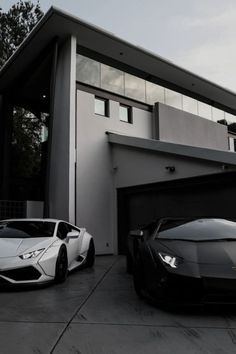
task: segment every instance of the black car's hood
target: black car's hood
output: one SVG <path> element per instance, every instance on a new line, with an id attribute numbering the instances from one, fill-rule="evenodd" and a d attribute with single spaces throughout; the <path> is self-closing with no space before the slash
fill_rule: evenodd
<path id="1" fill-rule="evenodd" d="M 201 264 L 222 264 L 236 263 L 236 241 L 216 241 L 206 242 L 208 241 L 200 242 L 189 241 L 173 240 L 162 240 L 155 242 L 157 243 L 156 247 L 160 249 L 165 248 L 167 252 L 168 250 L 175 255 L 184 258 L 184 260 Z M 154 242 L 153 246 L 156 244 Z"/>
<path id="2" fill-rule="evenodd" d="M 159 252 L 163 252 L 175 256 L 183 258 L 183 263 L 174 271 L 178 273 L 200 276 L 224 276 L 228 274 L 230 276 L 236 277 L 236 241 L 225 241 L 197 242 L 191 241 L 169 240 L 153 240 L 150 244 L 150 248 L 157 258 Z"/>

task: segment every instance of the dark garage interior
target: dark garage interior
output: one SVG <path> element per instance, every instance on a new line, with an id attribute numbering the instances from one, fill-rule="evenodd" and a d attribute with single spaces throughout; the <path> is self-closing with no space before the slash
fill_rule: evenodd
<path id="1" fill-rule="evenodd" d="M 236 172 L 223 172 L 223 173 L 165 182 L 117 189 L 118 209 L 118 248 L 119 254 L 126 254 L 126 241 L 129 230 L 135 229 L 156 219 L 162 217 L 202 217 L 207 216 L 236 218 L 236 212 L 235 208 L 236 202 L 236 187 L 235 183 L 236 177 Z"/>

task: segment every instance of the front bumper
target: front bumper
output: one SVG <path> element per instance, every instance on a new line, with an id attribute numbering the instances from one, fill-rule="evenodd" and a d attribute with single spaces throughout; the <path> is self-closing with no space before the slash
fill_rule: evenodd
<path id="1" fill-rule="evenodd" d="M 170 303 L 191 304 L 212 304 L 216 303 L 227 304 L 231 303 L 236 304 L 236 278 L 234 278 L 198 277 L 191 277 L 167 273 L 161 277 L 158 282 L 154 285 L 151 292 L 153 297 L 157 300 Z"/>
<path id="2" fill-rule="evenodd" d="M 0 287 L 8 285 L 25 284 L 29 284 L 44 283 L 53 280 L 54 276 L 45 272 L 45 270 L 40 263 L 40 260 L 36 258 L 37 259 L 22 260 L 17 257 L 7 257 L 5 258 L 0 258 Z"/>

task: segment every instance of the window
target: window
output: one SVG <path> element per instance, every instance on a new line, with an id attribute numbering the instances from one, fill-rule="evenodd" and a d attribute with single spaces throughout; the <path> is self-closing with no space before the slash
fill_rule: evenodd
<path id="1" fill-rule="evenodd" d="M 146 99 L 147 103 L 152 104 L 152 105 L 157 102 L 164 103 L 164 88 L 160 86 L 147 81 L 146 84 Z"/>
<path id="2" fill-rule="evenodd" d="M 103 98 L 95 97 L 95 114 L 108 117 L 109 115 L 109 104 L 108 100 Z"/>
<path id="3" fill-rule="evenodd" d="M 236 150 L 236 138 L 231 136 L 228 137 L 229 149 L 230 151 L 235 152 Z"/>
<path id="4" fill-rule="evenodd" d="M 120 104 L 119 111 L 119 115 L 120 121 L 128 123 L 132 123 L 132 108 L 129 106 L 124 105 Z"/>
<path id="5" fill-rule="evenodd" d="M 198 113 L 198 104 L 197 100 L 194 99 L 190 97 L 183 95 L 182 94 L 183 104 L 183 110 L 189 113 L 191 113 L 197 115 Z"/>
<path id="6" fill-rule="evenodd" d="M 76 80 L 94 86 L 100 87 L 101 79 L 100 80 L 101 74 L 101 64 L 98 62 L 89 58 L 85 57 L 81 55 L 77 55 L 76 60 Z"/>
<path id="7" fill-rule="evenodd" d="M 198 108 L 199 116 L 210 120 L 212 119 L 212 109 L 210 105 L 204 103 L 199 101 L 198 104 Z"/>
<path id="8" fill-rule="evenodd" d="M 101 67 L 101 87 L 106 90 L 122 95 L 124 95 L 124 72 L 121 71 L 112 67 L 102 64 Z"/>
<path id="9" fill-rule="evenodd" d="M 230 122 L 236 122 L 236 116 L 223 111 L 192 98 L 145 80 L 130 74 L 117 68 L 107 65 L 77 53 L 76 58 L 76 80 L 83 84 L 106 90 L 113 93 L 127 97 L 131 99 L 152 105 L 156 102 L 160 102 L 196 115 L 215 121 L 225 119 Z M 96 102 L 95 113 L 102 116 L 109 116 L 109 107 L 104 102 Z M 45 138 L 47 137 L 47 133 L 43 131 Z M 128 121 L 126 120 L 120 119 L 123 121 Z"/>
<path id="10" fill-rule="evenodd" d="M 7 221 L 7 220 L 0 223 L 0 238 L 19 238 L 23 239 L 27 238 L 46 237 L 52 237 L 54 233 L 55 226 L 55 222 L 33 221 Z"/>
<path id="11" fill-rule="evenodd" d="M 166 88 L 165 91 L 165 102 L 166 104 L 179 109 L 182 109 L 183 106 L 182 101 L 182 95 L 177 92 L 171 90 Z"/>
<path id="12" fill-rule="evenodd" d="M 144 80 L 132 75 L 125 73 L 125 96 L 144 102 L 145 102 L 145 82 Z"/>
<path id="13" fill-rule="evenodd" d="M 65 239 L 67 236 L 67 234 L 69 231 L 66 223 L 60 222 L 58 227 L 57 234 L 58 238 L 63 239 Z"/>

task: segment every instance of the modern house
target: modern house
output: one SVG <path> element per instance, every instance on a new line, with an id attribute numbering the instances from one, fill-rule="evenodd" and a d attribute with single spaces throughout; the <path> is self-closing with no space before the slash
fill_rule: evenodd
<path id="1" fill-rule="evenodd" d="M 236 174 L 235 134 L 236 110 L 236 94 L 188 71 L 160 57 L 81 20 L 56 8 L 51 8 L 45 15 L 5 65 L 0 72 L 0 198 L 3 204 L 13 205 L 25 198 L 19 192 L 23 182 L 26 191 L 27 183 L 22 180 L 16 186 L 11 166 L 13 112 L 18 107 L 25 109 L 35 118 L 43 121 L 46 144 L 42 143 L 42 170 L 32 193 L 24 199 L 42 200 L 44 216 L 68 220 L 73 223 L 84 226 L 94 235 L 97 253 L 124 253 L 127 229 L 150 221 L 156 217 L 170 215 L 233 215 L 232 206 L 236 199 L 233 182 Z M 42 216 L 42 208 L 31 209 L 31 216 Z M 40 192 L 34 194 L 38 187 Z"/>

